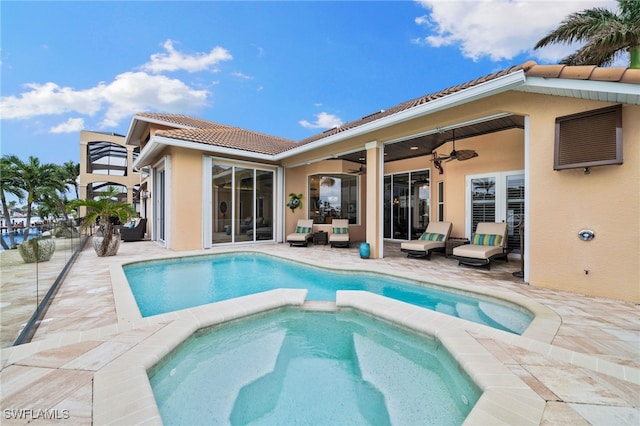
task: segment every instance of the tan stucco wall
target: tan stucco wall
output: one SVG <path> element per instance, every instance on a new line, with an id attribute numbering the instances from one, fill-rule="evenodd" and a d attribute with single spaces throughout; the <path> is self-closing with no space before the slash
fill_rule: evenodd
<path id="1" fill-rule="evenodd" d="M 588 175 L 580 169 L 553 171 L 554 117 L 604 106 L 598 102 L 581 105 L 567 101 L 554 103 L 555 112 L 544 103 L 537 104 L 531 119 L 531 155 L 533 159 L 531 169 L 531 214 L 528 222 L 531 232 L 530 258 L 531 264 L 530 283 L 537 286 L 562 289 L 583 294 L 640 302 L 640 106 L 627 106 L 623 107 L 623 146 L 624 164 L 617 166 L 592 167 Z M 581 229 L 594 230 L 596 238 L 588 242 L 580 240 L 577 235 Z"/>
<path id="2" fill-rule="evenodd" d="M 172 147 L 165 152 L 171 156 L 171 167 L 170 184 L 175 190 L 171 191 L 169 226 L 171 248 L 175 250 L 189 250 L 202 248 L 203 218 L 202 196 L 203 192 L 203 157 L 201 152 L 180 148 Z"/>

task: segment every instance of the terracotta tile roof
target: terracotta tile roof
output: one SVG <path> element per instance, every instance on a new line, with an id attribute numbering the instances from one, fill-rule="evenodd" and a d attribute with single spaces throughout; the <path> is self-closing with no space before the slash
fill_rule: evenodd
<path id="1" fill-rule="evenodd" d="M 527 77 L 535 77 L 584 80 L 617 82 L 635 84 L 640 84 L 640 69 L 632 69 L 624 67 L 616 67 L 608 68 L 593 66 L 578 66 L 556 65 L 538 65 L 532 61 L 522 64 Z"/>
<path id="2" fill-rule="evenodd" d="M 158 131 L 155 135 L 176 139 L 201 143 L 209 145 L 241 150 L 256 153 L 272 155 L 279 153 L 298 146 L 296 142 L 286 139 L 272 136 L 235 127 L 221 126 L 217 128 L 195 129 L 177 129 Z"/>
<path id="3" fill-rule="evenodd" d="M 142 112 L 134 115 L 144 117 L 162 122 L 175 124 L 181 126 L 203 129 L 210 129 L 229 128 L 232 126 L 229 126 L 213 122 L 180 114 L 149 113 Z"/>
<path id="4" fill-rule="evenodd" d="M 440 91 L 407 101 L 385 110 L 381 110 L 377 112 L 345 124 L 337 128 L 330 129 L 320 134 L 314 135 L 300 141 L 301 145 L 316 141 L 341 132 L 347 130 L 352 129 L 378 119 L 389 116 L 396 113 L 410 109 L 426 103 L 446 96 L 483 83 L 524 69 L 522 64 L 482 77 L 476 79 L 472 81 L 453 86 Z M 523 65 L 530 64 L 528 62 Z"/>
<path id="5" fill-rule="evenodd" d="M 297 143 L 290 140 L 211 122 L 206 120 L 176 114 L 140 113 L 135 115 L 190 128 L 160 131 L 156 134 L 172 138 L 265 154 L 275 154 L 334 135 L 427 103 L 495 79 L 511 74 L 522 71 L 529 77 L 601 81 L 640 84 L 640 69 L 616 68 L 603 68 L 592 66 L 539 65 L 535 61 L 529 61 L 522 64 L 426 95 L 404 102 L 390 108 L 377 111 L 361 118 L 304 139 Z"/>
<path id="6" fill-rule="evenodd" d="M 316 141 L 341 132 L 352 129 L 370 122 L 420 105 L 498 78 L 510 74 L 520 71 L 524 71 L 527 77 L 537 77 L 567 79 L 575 79 L 599 81 L 607 81 L 640 84 L 640 70 L 625 68 L 602 68 L 594 66 L 539 65 L 534 61 L 529 61 L 520 65 L 487 75 L 465 83 L 447 88 L 443 90 L 411 100 L 385 110 L 381 110 L 357 120 L 347 123 L 337 128 L 333 128 L 300 141 L 301 145 Z"/>

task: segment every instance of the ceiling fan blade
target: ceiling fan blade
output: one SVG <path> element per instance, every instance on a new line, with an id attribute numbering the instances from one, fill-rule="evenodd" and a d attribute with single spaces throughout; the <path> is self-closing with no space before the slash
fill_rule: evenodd
<path id="1" fill-rule="evenodd" d="M 456 156 L 455 156 L 457 160 L 462 161 L 468 160 L 472 158 L 478 157 L 478 155 L 476 151 L 472 150 L 458 150 L 460 151 L 456 151 Z"/>

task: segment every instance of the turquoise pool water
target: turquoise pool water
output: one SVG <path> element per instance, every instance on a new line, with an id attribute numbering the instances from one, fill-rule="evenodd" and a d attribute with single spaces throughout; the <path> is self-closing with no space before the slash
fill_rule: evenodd
<path id="1" fill-rule="evenodd" d="M 407 280 L 393 279 L 387 276 L 357 272 L 344 272 L 309 266 L 258 253 L 235 253 L 139 263 L 125 266 L 124 271 L 142 316 L 146 317 L 279 288 L 308 289 L 307 300 L 335 301 L 336 290 L 364 290 L 436 311 L 518 334 L 523 333 L 532 320 L 530 313 L 487 299 L 478 299 L 440 290 L 424 287 Z"/>
<path id="2" fill-rule="evenodd" d="M 433 340 L 352 311 L 331 313 L 309 312 L 287 309 L 208 328 L 195 334 L 148 372 L 149 378 L 163 422 L 168 425 L 225 424 L 282 425 L 302 424 L 327 425 L 395 424 L 400 425 L 458 425 L 462 423 L 480 396 L 480 390 L 460 369 L 445 350 Z"/>

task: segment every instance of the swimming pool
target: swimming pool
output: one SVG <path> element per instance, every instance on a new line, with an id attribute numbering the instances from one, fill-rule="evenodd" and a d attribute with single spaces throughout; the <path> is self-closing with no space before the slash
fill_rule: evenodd
<path id="1" fill-rule="evenodd" d="M 148 372 L 149 378 L 162 419 L 165 424 L 348 424 L 418 424 L 457 425 L 464 421 L 481 394 L 478 388 L 435 340 L 353 311 L 339 312 L 304 312 L 292 309 L 285 309 L 204 329 L 194 334 Z"/>
<path id="2" fill-rule="evenodd" d="M 307 300 L 335 301 L 336 290 L 364 290 L 516 334 L 522 334 L 532 320 L 532 315 L 522 309 L 487 298 L 477 298 L 420 285 L 416 282 L 370 273 L 331 270 L 290 261 L 259 253 L 228 253 L 157 261 L 136 263 L 123 266 L 125 275 L 142 316 L 147 317 L 278 288 L 302 288 L 308 290 Z"/>

